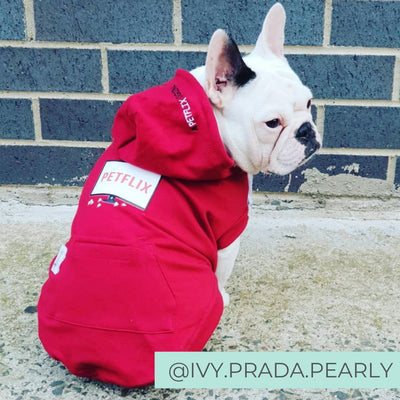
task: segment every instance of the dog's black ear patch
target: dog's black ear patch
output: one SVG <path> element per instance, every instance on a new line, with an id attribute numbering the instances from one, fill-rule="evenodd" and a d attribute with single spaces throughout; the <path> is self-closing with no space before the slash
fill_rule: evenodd
<path id="1" fill-rule="evenodd" d="M 226 55 L 230 64 L 232 68 L 232 78 L 235 84 L 239 87 L 243 86 L 256 77 L 256 73 L 249 68 L 245 63 L 241 55 L 237 45 L 230 35 L 225 48 Z"/>

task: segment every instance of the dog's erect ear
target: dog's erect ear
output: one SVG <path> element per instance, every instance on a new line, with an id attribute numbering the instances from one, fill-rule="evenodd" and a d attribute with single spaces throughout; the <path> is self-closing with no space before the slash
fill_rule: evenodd
<path id="1" fill-rule="evenodd" d="M 286 17 L 285 11 L 283 7 L 280 3 L 276 3 L 269 11 L 264 21 L 262 30 L 256 43 L 253 53 L 264 57 L 268 57 L 272 54 L 279 57 L 284 57 L 284 33 Z"/>
<path id="2" fill-rule="evenodd" d="M 222 108 L 228 103 L 232 96 L 234 91 L 237 88 L 246 84 L 247 82 L 255 77 L 255 73 L 246 65 L 235 42 L 228 36 L 224 30 L 219 29 L 213 35 L 210 41 L 206 61 L 206 93 L 212 103 L 218 108 Z"/>

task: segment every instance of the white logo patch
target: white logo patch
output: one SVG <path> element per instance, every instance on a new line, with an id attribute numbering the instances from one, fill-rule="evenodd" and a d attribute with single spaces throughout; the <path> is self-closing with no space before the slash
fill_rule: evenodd
<path id="1" fill-rule="evenodd" d="M 96 184 L 90 195 L 107 195 L 114 196 L 144 210 L 146 209 L 161 179 L 161 175 L 145 170 L 128 163 L 119 161 L 107 161 L 98 179 Z"/>
<path id="2" fill-rule="evenodd" d="M 54 260 L 51 270 L 55 275 L 59 273 L 61 264 L 65 260 L 67 253 L 68 250 L 66 246 L 64 245 L 62 245 L 55 260 Z"/>

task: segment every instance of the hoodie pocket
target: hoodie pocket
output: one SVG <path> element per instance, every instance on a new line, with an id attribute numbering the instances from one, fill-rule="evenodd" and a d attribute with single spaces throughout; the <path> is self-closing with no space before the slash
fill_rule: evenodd
<path id="1" fill-rule="evenodd" d="M 41 301 L 43 311 L 56 320 L 63 322 L 92 328 L 121 331 L 144 333 L 161 333 L 172 332 L 174 328 L 176 305 L 174 296 L 155 255 L 153 246 L 145 242 L 113 244 L 105 242 L 94 242 L 80 239 L 71 241 L 67 245 L 67 254 L 59 268 L 59 272 L 55 274 L 50 270 L 50 275 L 42 290 Z"/>

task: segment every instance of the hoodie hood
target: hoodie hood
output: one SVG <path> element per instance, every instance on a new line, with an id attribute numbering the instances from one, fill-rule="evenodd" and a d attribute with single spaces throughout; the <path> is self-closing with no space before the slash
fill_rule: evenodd
<path id="1" fill-rule="evenodd" d="M 231 174 L 235 163 L 228 155 L 221 140 L 214 114 L 208 98 L 204 90 L 198 82 L 188 71 L 178 70 L 174 78 L 166 83 L 129 97 L 117 112 L 112 130 L 113 143 L 117 148 L 119 157 L 124 161 L 144 169 L 172 178 L 192 180 L 212 180 L 228 178 Z"/>

